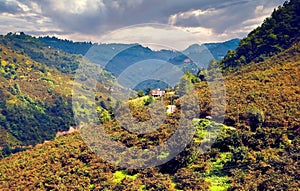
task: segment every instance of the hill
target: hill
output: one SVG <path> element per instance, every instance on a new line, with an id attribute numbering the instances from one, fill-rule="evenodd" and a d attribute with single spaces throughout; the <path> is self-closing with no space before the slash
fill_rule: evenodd
<path id="1" fill-rule="evenodd" d="M 94 44 L 90 42 L 74 42 L 70 40 L 64 40 L 53 37 L 45 36 L 47 37 L 39 37 L 38 40 L 55 49 L 61 50 L 68 53 L 73 54 L 79 54 L 84 55 L 88 53 L 89 49 L 94 46 L 98 46 L 101 50 L 103 52 L 107 55 L 114 55 L 114 52 L 108 52 L 115 49 L 120 50 L 127 46 L 127 47 L 131 47 L 134 45 L 126 44 L 120 44 L 116 43 L 108 44 Z M 229 50 L 235 50 L 239 44 L 240 39 L 233 39 L 225 42 L 215 43 L 208 43 L 202 44 L 209 49 L 213 56 L 215 60 L 220 60 L 226 55 Z M 168 60 L 177 56 L 173 51 L 167 50 L 162 50 L 158 51 L 153 51 L 154 54 L 158 54 L 155 57 L 165 60 Z M 191 48 L 198 44 L 194 44 L 181 52 L 189 53 Z M 142 52 L 142 48 L 138 51 Z M 146 49 L 148 48 L 142 47 Z"/>
<path id="2" fill-rule="evenodd" d="M 230 51 L 227 55 L 221 62 L 221 66 L 225 69 L 233 68 L 253 62 L 260 62 L 290 47 L 295 43 L 299 41 L 300 19 L 300 0 L 290 0 L 289 2 L 285 2 L 283 6 L 281 6 L 272 13 L 271 17 L 267 18 L 262 25 L 254 30 L 245 38 L 241 41 L 238 47 L 235 51 Z"/>
<path id="3" fill-rule="evenodd" d="M 240 68 L 234 72 L 225 72 L 224 81 L 226 85 L 227 107 L 225 122 L 228 125 L 240 126 L 247 124 L 250 119 L 247 117 L 247 113 L 251 111 L 262 117 L 261 121 L 264 126 L 273 127 L 283 127 L 291 129 L 296 128 L 299 124 L 299 106 L 299 83 L 300 49 L 300 43 L 296 43 L 290 48 L 262 62 L 256 63 L 252 63 L 246 66 Z M 202 116 L 210 115 L 210 104 L 208 104 L 210 99 L 200 96 L 209 91 L 205 81 L 195 85 L 197 88 L 201 104 Z"/>
<path id="4" fill-rule="evenodd" d="M 0 44 L 20 53 L 21 54 L 29 56 L 33 60 L 41 63 L 47 66 L 53 66 L 63 73 L 68 74 L 73 73 L 78 68 L 80 56 L 78 55 L 74 55 L 52 48 L 44 43 L 40 41 L 36 38 L 25 34 L 23 32 L 19 33 L 9 33 L 4 36 L 0 35 Z"/>
<path id="5" fill-rule="evenodd" d="M 70 62 L 80 64 L 84 60 L 76 55 L 71 55 L 54 49 L 50 49 L 45 45 L 38 42 L 35 38 L 22 34 L 10 34 L 5 37 L 0 37 L 0 94 L 1 95 L 0 102 L 0 147 L 6 148 L 4 155 L 17 151 L 23 146 L 29 146 L 49 140 L 53 139 L 58 131 L 65 131 L 75 124 L 72 107 L 72 97 L 71 97 L 74 81 L 73 71 L 65 68 L 59 63 L 62 60 L 73 60 Z M 112 78 L 110 74 L 103 71 L 98 75 L 102 75 L 101 82 L 97 83 L 97 88 L 100 90 L 96 96 L 98 104 L 104 107 L 108 105 L 109 89 Z M 34 52 L 39 52 L 42 56 L 37 58 Z M 70 61 L 62 61 L 62 65 Z M 48 65 L 43 62 L 44 60 Z M 6 45 L 5 47 L 1 43 Z"/>
<path id="6" fill-rule="evenodd" d="M 5 139 L 1 141 L 1 145 L 6 144 L 11 146 L 16 145 L 28 145 L 42 142 L 45 140 L 54 138 L 56 132 L 60 130 L 67 130 L 72 123 L 72 115 L 70 95 L 72 84 L 70 80 L 70 76 L 63 75 L 54 68 L 50 68 L 44 65 L 34 61 L 27 56 L 18 53 L 12 50 L 0 45 L 0 57 L 1 64 L 0 69 L 1 73 L 0 78 L 1 86 L 0 90 L 1 96 L 1 117 L 0 124 L 1 128 L 13 138 L 13 142 Z"/>
<path id="7" fill-rule="evenodd" d="M 225 69 L 223 79 L 214 72 L 218 69 L 218 63 L 211 62 L 207 70 L 201 70 L 197 76 L 187 73 L 183 79 L 189 85 L 194 85 L 200 108 L 199 119 L 193 119 L 193 113 L 183 113 L 183 102 L 189 107 L 192 102 L 184 102 L 184 97 L 173 98 L 171 94 L 165 94 L 159 103 L 163 110 L 173 103 L 176 107 L 175 112 L 168 114 L 156 131 L 138 135 L 127 130 L 121 115 L 118 121 L 110 110 L 101 113 L 101 126 L 110 137 L 119 144 L 131 148 L 149 150 L 169 139 L 177 129 L 183 114 L 194 124 L 195 134 L 182 152 L 166 163 L 156 167 L 140 170 L 124 169 L 108 163 L 96 156 L 82 140 L 78 133 L 69 134 L 18 153 L 11 155 L 0 160 L 0 190 L 166 190 L 285 190 L 290 191 L 299 190 L 300 184 L 299 176 L 300 138 L 300 86 L 300 44 L 295 36 L 289 36 L 290 42 L 285 48 L 280 43 L 280 50 L 274 55 L 272 47 L 267 48 L 262 57 L 261 46 L 252 50 L 258 50 L 249 63 L 238 63 L 239 58 L 234 58 L 233 65 L 223 65 Z M 44 108 L 64 106 L 69 106 L 63 95 L 68 95 L 68 85 L 61 85 L 61 81 L 66 82 L 73 76 L 71 71 L 57 71 L 61 68 L 54 64 L 49 67 L 34 61 L 22 53 L 21 49 L 10 49 L 2 45 L 0 78 L 2 83 L 0 126 L 0 132 L 5 134 L 6 140 L 16 145 L 21 141 L 20 136 L 29 135 L 28 143 L 34 141 L 32 137 L 44 139 L 44 135 L 49 132 L 46 126 L 65 118 L 60 112 L 50 113 Z M 224 125 L 208 120 L 216 111 L 212 111 L 211 98 L 215 90 L 207 88 L 210 79 L 223 80 L 226 85 L 226 110 Z M 131 114 L 135 120 L 142 122 L 150 119 L 151 103 L 155 101 L 149 95 L 138 99 L 116 104 L 116 108 Z M 42 77 L 46 77 L 59 86 L 52 90 L 63 97 L 55 106 L 55 98 L 47 94 L 41 96 L 32 87 L 32 91 L 26 91 L 27 81 L 34 80 L 36 89 L 42 88 Z M 87 124 L 84 128 L 90 129 L 92 143 L 100 148 L 93 147 L 93 151 L 110 146 L 106 141 L 99 144 L 97 137 L 103 137 L 103 131 Z M 284 19 L 288 14 L 294 15 L 298 1 L 292 0 L 272 14 Z M 99 84 L 101 95 L 97 95 L 97 108 L 102 112 L 106 104 L 99 101 L 110 99 L 106 97 L 108 88 Z M 123 51 L 121 56 L 134 55 L 142 50 L 142 56 L 149 56 L 152 51 L 137 45 L 129 52 Z M 114 157 L 116 162 L 130 165 L 136 161 L 129 160 L 120 149 L 120 154 Z M 160 151 L 160 155 L 153 159 L 164 161 L 171 153 Z M 294 18 L 286 18 L 287 26 L 285 32 L 290 32 L 290 22 Z M 214 102 L 221 103 L 221 96 L 213 96 Z M 181 144 L 179 139 L 186 139 L 183 135 L 171 143 Z M 253 40 L 265 37 L 265 33 L 259 33 Z M 48 111 L 69 111 L 65 107 Z M 225 64 L 230 62 L 225 62 L 233 52 L 230 52 L 221 63 Z M 173 59 L 174 63 L 183 58 L 181 53 L 178 58 Z M 31 70 L 25 61 L 34 63 Z M 149 124 L 141 127 L 151 129 L 153 125 Z M 217 135 L 210 133 L 216 129 L 220 129 Z M 53 125 L 50 134 L 59 128 Z M 216 139 L 210 147 L 211 141 L 206 136 Z M 43 73 L 43 66 L 46 71 L 50 71 L 51 75 Z M 236 56 L 243 44 L 243 40 L 236 52 Z M 84 111 L 85 104 L 77 105 Z M 154 156 L 147 155 L 142 157 L 152 159 Z M 42 122 L 41 128 L 36 126 L 37 122 Z M 202 148 L 209 148 L 207 152 L 203 153 Z M 89 82 L 86 76 L 82 76 L 85 81 Z M 101 157 L 112 153 L 102 153 Z M 127 104 L 130 112 L 123 106 Z M 50 107 L 44 107 L 49 101 Z M 140 160 L 141 166 L 146 161 Z M 191 130 L 187 125 L 185 131 Z M 272 24 L 270 30 L 277 24 Z M 19 129 L 22 125 L 27 128 Z M 141 129 L 140 125 L 134 127 Z M 141 58 L 132 57 L 137 60 Z"/>
<path id="8" fill-rule="evenodd" d="M 88 51 L 93 45 L 91 42 L 74 42 L 70 40 L 64 39 L 66 40 L 59 39 L 55 37 L 51 37 L 48 36 L 44 37 L 39 37 L 38 40 L 51 47 L 58 50 L 61 50 L 68 53 L 73 54 L 78 54 L 85 55 Z"/>
<path id="9" fill-rule="evenodd" d="M 215 60 L 220 60 L 226 56 L 229 50 L 235 50 L 238 46 L 241 40 L 239 39 L 233 39 L 225 42 L 215 43 L 204 43 L 203 46 L 205 46 L 210 52 Z M 187 56 L 200 49 L 202 47 L 198 47 L 201 45 L 195 44 L 190 46 L 182 52 Z"/>

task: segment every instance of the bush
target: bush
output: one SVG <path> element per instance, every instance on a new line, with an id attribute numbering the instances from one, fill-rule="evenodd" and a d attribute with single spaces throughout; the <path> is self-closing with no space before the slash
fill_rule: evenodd
<path id="1" fill-rule="evenodd" d="M 264 122 L 265 117 L 263 112 L 256 107 L 254 106 L 249 106 L 246 110 L 247 119 L 249 120 L 249 125 L 251 129 L 251 131 L 255 132 L 257 128 L 262 127 L 262 126 Z"/>

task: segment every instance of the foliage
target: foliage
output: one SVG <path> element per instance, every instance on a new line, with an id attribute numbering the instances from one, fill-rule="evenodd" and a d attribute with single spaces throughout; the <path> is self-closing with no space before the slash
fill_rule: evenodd
<path id="1" fill-rule="evenodd" d="M 226 100 L 227 104 L 226 109 L 226 113 L 224 121 L 226 125 L 237 126 L 241 128 L 250 129 L 250 125 L 254 130 L 257 128 L 262 126 L 273 127 L 280 127 L 293 128 L 299 124 L 299 88 L 298 81 L 300 81 L 299 76 L 300 43 L 296 43 L 290 48 L 275 56 L 263 62 L 259 63 L 259 65 L 253 63 L 243 67 L 235 72 L 225 73 L 222 80 L 224 81 L 226 88 Z M 211 91 L 215 91 L 214 89 L 210 90 L 206 81 L 202 81 L 194 84 L 199 99 L 200 111 L 200 117 L 211 116 L 212 102 L 218 103 L 219 98 L 218 97 L 211 99 Z"/>
<path id="2" fill-rule="evenodd" d="M 283 6 L 281 6 L 273 12 L 271 17 L 266 19 L 262 25 L 254 30 L 245 38 L 241 42 L 236 50 L 229 51 L 225 58 L 221 62 L 222 68 L 228 69 L 247 64 L 251 62 L 260 62 L 286 49 L 291 47 L 295 43 L 299 41 L 300 19 L 299 11 L 300 7 L 300 0 L 290 0 L 289 2 L 285 2 Z"/>
<path id="3" fill-rule="evenodd" d="M 263 112 L 256 108 L 255 106 L 251 105 L 252 106 L 248 106 L 248 108 L 246 108 L 247 117 L 249 120 L 249 125 L 252 131 L 255 131 L 258 127 L 262 127 L 264 120 L 265 117 L 264 116 Z"/>

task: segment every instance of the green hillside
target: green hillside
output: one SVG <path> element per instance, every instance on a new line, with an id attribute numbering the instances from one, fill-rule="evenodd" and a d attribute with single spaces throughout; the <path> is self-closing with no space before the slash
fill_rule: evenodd
<path id="1" fill-rule="evenodd" d="M 266 19 L 262 25 L 254 30 L 245 38 L 241 41 L 238 47 L 235 51 L 230 51 L 227 55 L 221 62 L 221 66 L 225 69 L 233 69 L 236 67 L 255 62 L 255 63 L 260 62 L 290 47 L 295 43 L 299 41 L 300 21 L 300 0 L 290 0 L 289 2 L 285 2 L 283 6 L 281 6 L 275 10 L 270 17 Z"/>
<path id="2" fill-rule="evenodd" d="M 73 124 L 70 95 L 72 84 L 70 80 L 71 76 L 63 75 L 53 67 L 49 67 L 34 61 L 30 58 L 17 52 L 0 45 L 0 59 L 1 63 L 0 68 L 1 73 L 0 78 L 1 86 L 0 90 L 1 98 L 0 106 L 1 114 L 0 127 L 12 137 L 7 140 L 2 140 L 0 145 L 7 144 L 11 146 L 16 145 L 28 145 L 37 143 L 54 138 L 57 131 L 66 130 Z"/>
<path id="3" fill-rule="evenodd" d="M 74 75 L 65 73 L 65 70 L 59 72 L 60 66 L 56 64 L 61 60 L 72 60 L 77 63 L 83 62 L 83 59 L 75 55 L 71 55 L 61 52 L 56 55 L 56 57 L 52 57 L 58 50 L 50 49 L 46 49 L 44 45 L 41 45 L 31 37 L 25 36 L 25 39 L 33 40 L 32 43 L 25 43 L 23 38 L 18 44 L 32 47 L 31 50 L 20 48 L 15 49 L 15 47 L 7 48 L 14 42 L 19 41 L 20 36 L 16 35 L 6 46 L 0 45 L 0 93 L 1 97 L 0 102 L 0 132 L 1 136 L 0 143 L 0 147 L 10 147 L 34 145 L 45 141 L 53 139 L 58 131 L 66 131 L 71 126 L 75 126 L 72 108 L 72 97 L 71 97 L 74 81 Z M 103 72 L 102 83 L 98 83 L 96 87 L 100 90 L 96 96 L 99 98 L 97 101 L 99 105 L 102 100 L 102 107 L 106 105 L 109 95 L 109 84 L 112 79 L 108 73 Z M 31 56 L 33 51 L 41 51 L 44 56 L 54 59 L 39 58 L 40 62 L 35 61 Z M 46 63 L 49 61 L 53 63 L 48 65 L 42 62 L 44 59 Z M 7 150 L 4 155 L 14 151 Z"/>
<path id="4" fill-rule="evenodd" d="M 47 66 L 53 66 L 63 73 L 67 74 L 72 73 L 78 68 L 79 64 L 79 59 L 83 56 L 69 54 L 59 50 L 47 45 L 38 39 L 29 35 L 27 35 L 22 32 L 20 33 L 9 33 L 5 36 L 0 35 L 0 44 L 4 46 L 8 47 L 15 51 L 18 51 L 20 54 L 29 56 L 33 60 L 41 63 Z"/>

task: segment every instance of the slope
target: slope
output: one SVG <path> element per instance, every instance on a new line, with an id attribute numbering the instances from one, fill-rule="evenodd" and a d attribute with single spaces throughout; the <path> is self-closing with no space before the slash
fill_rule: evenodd
<path id="1" fill-rule="evenodd" d="M 1 118 L 0 126 L 13 137 L 19 141 L 14 142 L 2 140 L 1 145 L 7 144 L 11 146 L 16 145 L 14 144 L 27 145 L 34 144 L 54 137 L 57 131 L 68 129 L 71 124 L 73 124 L 72 119 L 71 103 L 70 96 L 72 85 L 70 80 L 72 76 L 63 75 L 53 67 L 48 67 L 32 60 L 28 56 L 20 54 L 12 50 L 0 45 L 0 59 L 1 63 L 0 68 L 1 73 L 0 77 L 1 89 L 0 87 L 1 101 Z"/>
<path id="2" fill-rule="evenodd" d="M 299 127 L 299 120 L 300 116 L 299 109 L 300 107 L 299 102 L 300 98 L 299 94 L 300 90 L 299 84 L 300 54 L 300 43 L 296 43 L 290 48 L 277 55 L 270 58 L 263 62 L 250 64 L 241 68 L 235 72 L 225 72 L 224 79 L 226 85 L 227 109 L 225 119 L 225 124 L 241 127 L 246 124 L 249 128 L 252 114 L 256 116 L 257 123 L 260 126 L 275 127 L 283 127 L 291 129 Z M 195 85 L 197 89 L 200 100 L 201 116 L 211 115 L 210 100 L 209 91 L 205 81 Z M 206 97 L 200 95 L 208 95 Z"/>
<path id="3" fill-rule="evenodd" d="M 238 47 L 235 51 L 230 51 L 227 55 L 221 62 L 221 66 L 225 69 L 233 69 L 236 67 L 247 64 L 251 62 L 260 62 L 290 47 L 295 43 L 299 41 L 300 21 L 300 0 L 290 0 L 289 2 L 285 2 L 283 6 L 281 6 L 272 13 L 271 17 L 266 19 L 262 25 L 254 30 L 245 38 L 241 41 Z"/>
<path id="4" fill-rule="evenodd" d="M 77 133 L 57 138 L 53 141 L 39 145 L 30 150 L 12 155 L 0 161 L 0 177 L 2 189 L 18 190 L 23 188 L 48 190 L 52 189 L 115 190 L 198 190 L 225 190 L 229 189 L 244 190 L 270 190 L 274 189 L 289 190 L 297 190 L 300 184 L 298 179 L 299 151 L 300 138 L 299 131 L 299 67 L 300 47 L 299 43 L 294 45 L 289 49 L 259 64 L 259 68 L 254 64 L 245 66 L 235 73 L 228 74 L 225 78 L 227 89 L 228 101 L 226 121 L 236 128 L 226 126 L 212 122 L 206 119 L 195 120 L 196 133 L 191 143 L 177 156 L 166 164 L 153 168 L 142 170 L 128 170 L 117 167 L 103 161 L 90 151 L 88 147 L 84 144 Z M 138 136 L 131 134 L 114 121 L 105 124 L 106 131 L 116 140 L 129 147 L 146 148 L 156 145 L 168 138 L 176 126 L 177 121 L 180 116 L 180 110 L 169 116 L 157 132 Z M 213 128 L 221 125 L 221 130 L 211 149 L 205 153 L 201 153 L 199 149 L 201 144 L 208 144 L 203 139 L 208 127 Z M 204 81 L 195 85 L 200 99 L 200 105 L 204 105 L 203 115 L 210 114 L 209 107 L 205 107 L 209 92 Z M 140 119 L 146 116 L 145 110 L 134 109 Z M 174 103 L 180 108 L 179 100 Z"/>
<path id="5" fill-rule="evenodd" d="M 75 125 L 72 107 L 72 92 L 74 81 L 74 74 L 67 74 L 58 70 L 55 66 L 48 66 L 42 63 L 33 60 L 21 50 L 13 50 L 5 46 L 0 45 L 0 96 L 0 128 L 1 138 L 0 147 L 11 147 L 37 144 L 47 140 L 53 139 L 58 131 L 64 131 L 68 130 L 70 126 Z M 98 92 L 96 96 L 97 100 L 96 103 L 103 106 L 108 105 L 108 97 L 110 96 L 109 87 L 110 87 L 111 75 L 103 71 L 98 75 L 102 75 L 101 82 L 97 83 Z M 66 58 L 75 60 L 73 62 L 81 63 L 84 60 L 72 55 L 68 55 L 64 53 L 60 53 Z M 50 55 L 58 50 L 47 50 L 42 48 L 43 54 Z M 60 60 L 62 56 L 58 54 L 54 60 Z M 32 50 L 37 49 L 34 45 Z"/>
<path id="6" fill-rule="evenodd" d="M 53 66 L 63 73 L 69 74 L 74 72 L 78 67 L 79 63 L 80 55 L 75 55 L 69 54 L 59 50 L 53 48 L 40 41 L 36 38 L 25 34 L 22 32 L 20 33 L 9 33 L 4 36 L 0 35 L 0 44 L 7 47 L 11 48 L 13 50 L 17 51 L 21 54 L 25 54 L 30 57 L 34 61 L 42 63 L 47 66 Z"/>

